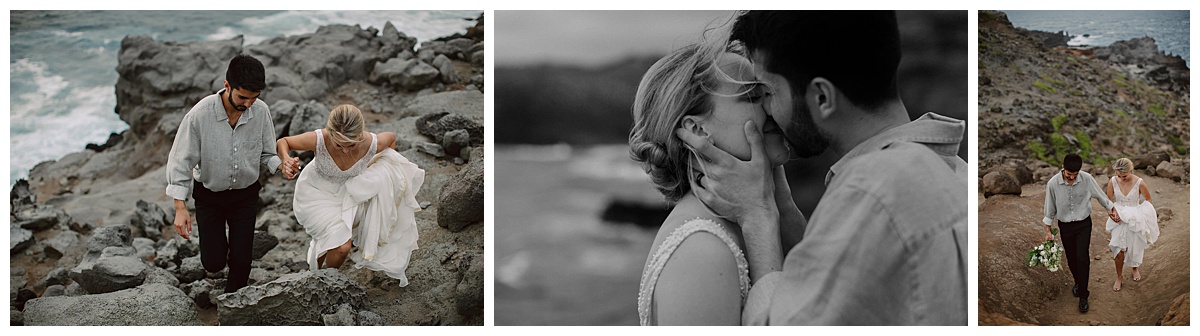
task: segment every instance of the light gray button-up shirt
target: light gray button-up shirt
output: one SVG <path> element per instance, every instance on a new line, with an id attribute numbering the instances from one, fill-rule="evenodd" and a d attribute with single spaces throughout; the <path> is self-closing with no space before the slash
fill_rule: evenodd
<path id="1" fill-rule="evenodd" d="M 967 325 L 967 234 L 968 218 L 966 163 L 956 155 L 966 126 L 963 121 L 928 113 L 917 120 L 885 131 L 858 145 L 832 166 L 827 177 L 828 186 L 806 228 L 803 240 L 787 253 L 782 270 L 760 278 L 751 290 L 743 314 L 745 324 L 830 325 Z"/>
<path id="2" fill-rule="evenodd" d="M 276 155 L 275 131 L 268 105 L 260 99 L 244 112 L 233 128 L 229 126 L 229 120 L 222 103 L 223 90 L 203 98 L 183 118 L 176 135 L 168 158 L 166 171 L 167 181 L 166 194 L 177 200 L 186 200 L 191 191 L 193 178 L 207 189 L 217 191 L 246 188 L 258 180 L 260 164 L 267 166 L 269 172 L 274 174 L 281 161 Z"/>
<path id="3" fill-rule="evenodd" d="M 1092 175 L 1084 171 L 1080 171 L 1078 176 L 1073 184 L 1067 184 L 1063 178 L 1061 172 L 1056 174 L 1048 181 L 1045 199 L 1043 224 L 1051 226 L 1056 218 L 1061 222 L 1071 222 L 1083 220 L 1091 215 L 1092 210 L 1089 198 L 1095 198 L 1106 210 L 1112 210 L 1113 204 L 1101 189 Z"/>

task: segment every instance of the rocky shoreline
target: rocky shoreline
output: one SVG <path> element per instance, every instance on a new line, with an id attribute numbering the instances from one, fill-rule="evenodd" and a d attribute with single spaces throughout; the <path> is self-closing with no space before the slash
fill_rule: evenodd
<path id="1" fill-rule="evenodd" d="M 179 43 L 140 36 L 125 37 L 119 54 L 116 113 L 131 127 L 101 143 L 36 166 L 10 191 L 10 320 L 16 325 L 483 325 L 483 60 L 483 16 L 466 33 L 419 43 L 388 23 L 381 29 L 341 25 L 325 26 L 310 34 L 279 37 L 246 47 L 240 36 L 229 40 Z M 427 172 L 425 183 L 417 198 L 424 210 L 416 214 L 420 239 L 406 272 L 411 283 L 405 288 L 384 274 L 345 265 L 339 270 L 310 271 L 304 257 L 309 238 L 291 212 L 294 183 L 278 175 L 262 174 L 261 211 L 257 219 L 250 285 L 235 293 L 222 294 L 226 271 L 207 275 L 199 263 L 198 240 L 178 238 L 170 227 L 174 209 L 165 189 L 164 165 L 179 122 L 196 101 L 220 88 L 228 60 L 241 52 L 257 57 L 266 67 L 268 86 L 261 99 L 270 106 L 279 137 L 321 128 L 330 107 L 345 103 L 357 105 L 365 114 L 369 132 L 396 132 L 397 150 Z"/>
<path id="2" fill-rule="evenodd" d="M 1067 48 L 1067 35 L 1015 28 L 1003 12 L 981 10 L 979 37 L 979 140 L 980 190 L 987 196 L 998 194 L 1019 194 L 1021 185 L 1046 181 L 1067 153 L 1077 153 L 1084 157 L 1086 169 L 1103 181 L 1110 175 L 1108 164 L 1119 157 L 1130 157 L 1147 175 L 1167 177 L 1183 184 L 1190 184 L 1189 167 L 1190 133 L 1188 128 L 1190 71 L 1181 57 L 1163 54 L 1151 37 L 1116 42 L 1107 47 Z"/>

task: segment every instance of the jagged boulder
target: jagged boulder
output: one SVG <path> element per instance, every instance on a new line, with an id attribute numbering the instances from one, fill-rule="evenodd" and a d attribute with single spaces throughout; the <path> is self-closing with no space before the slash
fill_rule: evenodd
<path id="1" fill-rule="evenodd" d="M 1021 195 L 1021 187 L 1015 178 L 1008 174 L 999 172 L 991 172 L 984 176 L 980 185 L 980 189 L 984 192 L 984 197 L 990 197 L 993 195 L 1004 194 Z"/>
<path id="2" fill-rule="evenodd" d="M 453 232 L 461 231 L 469 225 L 484 221 L 484 165 L 482 151 L 474 151 L 471 162 L 453 178 L 445 184 L 437 201 L 438 210 L 437 221 L 439 226 L 446 228 Z"/>
<path id="3" fill-rule="evenodd" d="M 179 288 L 159 283 L 154 283 L 111 293 L 76 296 L 59 296 L 34 299 L 27 302 L 24 311 L 24 325 L 118 326 L 148 325 L 169 326 L 202 325 L 197 316 L 195 304 Z"/>
<path id="4" fill-rule="evenodd" d="M 1187 174 L 1186 168 L 1168 161 L 1163 161 L 1158 164 L 1155 171 L 1158 176 L 1171 179 L 1177 182 L 1181 181 Z"/>
<path id="5" fill-rule="evenodd" d="M 153 240 L 157 240 L 161 237 L 162 227 L 173 225 L 173 221 L 169 220 L 166 214 L 161 207 L 156 204 L 139 199 L 136 203 L 136 209 L 131 216 L 130 223 L 133 227 L 140 229 L 145 237 Z"/>
<path id="6" fill-rule="evenodd" d="M 448 84 L 457 82 L 461 80 L 454 68 L 453 63 L 449 58 L 443 55 L 437 55 L 431 64 L 433 66 L 438 70 L 442 82 Z"/>
<path id="7" fill-rule="evenodd" d="M 445 135 L 452 131 L 459 130 L 467 131 L 469 138 L 469 145 L 479 145 L 483 143 L 483 125 L 477 121 L 462 115 L 445 112 L 439 112 L 422 116 L 415 121 L 415 127 L 419 133 L 434 139 L 434 143 L 443 143 Z M 459 153 L 450 153 L 456 155 Z"/>
<path id="8" fill-rule="evenodd" d="M 14 254 L 22 251 L 26 248 L 32 245 L 35 241 L 32 231 L 22 228 L 14 223 L 10 225 L 10 254 Z"/>
<path id="9" fill-rule="evenodd" d="M 113 292 L 142 285 L 145 279 L 148 268 L 143 261 L 133 256 L 110 256 L 98 258 L 94 263 L 83 262 L 69 273 L 70 278 L 81 285 L 88 293 L 96 294 Z"/>
<path id="10" fill-rule="evenodd" d="M 313 101 L 309 101 L 303 104 L 293 105 L 285 107 L 291 109 L 287 112 L 293 115 L 288 127 L 288 135 L 298 135 L 318 129 L 322 129 L 326 126 L 331 108 L 319 102 Z"/>
<path id="11" fill-rule="evenodd" d="M 484 99 L 482 92 L 476 91 L 452 91 L 431 94 L 418 97 L 409 102 L 400 112 L 399 117 L 420 116 L 443 112 L 466 116 L 482 124 Z"/>
<path id="12" fill-rule="evenodd" d="M 66 222 L 70 218 L 64 211 L 46 206 L 32 206 L 15 213 L 15 223 L 22 228 L 37 231 L 45 230 L 53 227 L 57 225 L 61 222 Z"/>
<path id="13" fill-rule="evenodd" d="M 79 243 L 80 239 L 78 234 L 72 231 L 64 231 L 45 241 L 44 242 L 44 252 L 47 257 L 54 258 L 60 258 L 73 246 Z"/>
<path id="14" fill-rule="evenodd" d="M 464 259 L 460 267 L 459 276 L 461 277 L 455 289 L 455 298 L 456 310 L 459 315 L 470 317 L 471 316 L 482 316 L 484 307 L 484 261 L 481 254 L 474 254 L 469 257 Z"/>
<path id="15" fill-rule="evenodd" d="M 1162 161 L 1170 161 L 1169 153 L 1160 151 L 1158 152 L 1152 152 L 1131 158 L 1135 169 L 1139 169 L 1156 168 Z"/>
<path id="16" fill-rule="evenodd" d="M 260 259 L 268 253 L 272 249 L 279 245 L 279 239 L 267 232 L 263 231 L 255 231 L 253 237 L 252 258 L 255 260 Z"/>
<path id="17" fill-rule="evenodd" d="M 1190 293 L 1185 293 L 1172 300 L 1171 306 L 1159 322 L 1159 325 L 1166 326 L 1185 326 L 1190 325 Z"/>
<path id="18" fill-rule="evenodd" d="M 323 269 L 315 272 L 310 271 L 288 274 L 266 284 L 245 287 L 233 293 L 223 294 L 217 297 L 219 319 L 222 325 L 322 325 L 323 315 L 335 311 L 343 302 L 356 309 L 361 308 L 366 297 L 365 291 L 357 282 L 334 269 Z"/>

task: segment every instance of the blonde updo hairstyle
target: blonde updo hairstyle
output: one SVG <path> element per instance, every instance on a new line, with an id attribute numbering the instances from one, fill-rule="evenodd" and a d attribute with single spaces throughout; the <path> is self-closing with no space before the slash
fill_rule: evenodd
<path id="1" fill-rule="evenodd" d="M 1132 171 L 1134 167 L 1133 163 L 1130 159 L 1126 158 L 1121 158 L 1117 160 L 1112 164 L 1113 171 L 1115 171 L 1128 173 Z"/>
<path id="2" fill-rule="evenodd" d="M 360 110 L 352 105 L 344 104 L 333 108 L 330 112 L 324 132 L 328 133 L 333 140 L 339 143 L 351 143 L 360 141 L 363 137 L 365 132 L 364 128 L 365 120 Z"/>
<path id="3" fill-rule="evenodd" d="M 706 43 L 692 44 L 675 50 L 652 65 L 640 81 L 632 108 L 633 124 L 629 136 L 630 152 L 632 159 L 640 163 L 644 171 L 649 174 L 657 190 L 664 195 L 668 203 L 675 203 L 690 191 L 689 174 L 689 161 L 692 155 L 683 142 L 674 133 L 685 116 L 711 114 L 712 104 L 708 98 L 710 94 L 719 94 L 712 90 L 719 81 L 742 83 L 723 73 L 714 61 L 723 53 L 735 46 L 727 46 L 726 40 L 719 39 Z"/>

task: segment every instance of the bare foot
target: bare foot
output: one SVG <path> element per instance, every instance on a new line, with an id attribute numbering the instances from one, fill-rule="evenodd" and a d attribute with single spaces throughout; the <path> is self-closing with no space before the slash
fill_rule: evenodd
<path id="1" fill-rule="evenodd" d="M 1139 281 L 1142 279 L 1139 271 L 1135 268 L 1134 270 L 1133 268 L 1133 280 L 1135 281 Z"/>
<path id="2" fill-rule="evenodd" d="M 1121 279 L 1119 278 L 1117 278 L 1113 287 L 1113 291 L 1120 291 L 1121 287 Z"/>

